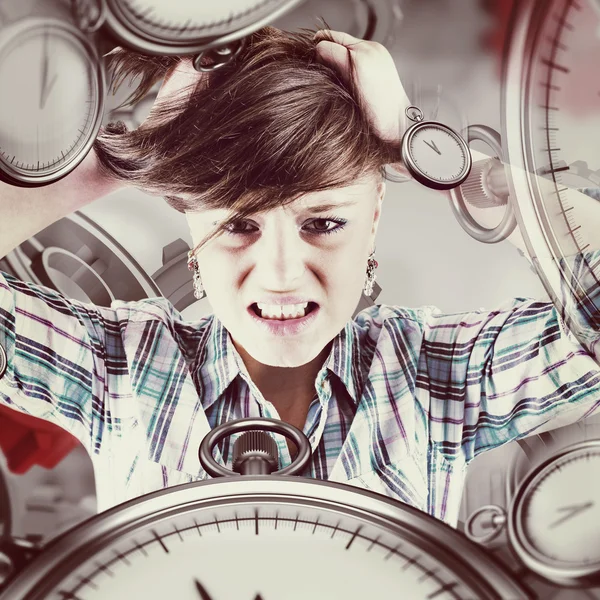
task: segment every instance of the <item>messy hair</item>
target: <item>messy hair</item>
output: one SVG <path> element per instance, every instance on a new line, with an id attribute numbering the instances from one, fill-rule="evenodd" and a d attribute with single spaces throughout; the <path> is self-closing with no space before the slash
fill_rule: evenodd
<path id="1" fill-rule="evenodd" d="M 204 209 L 228 209 L 232 215 L 216 227 L 193 251 L 199 249 L 234 223 L 253 214 L 291 203 L 303 194 L 351 185 L 367 174 L 384 173 L 385 165 L 398 161 L 398 148 L 375 135 L 354 84 L 342 80 L 336 70 L 317 61 L 315 31 L 285 32 L 272 27 L 265 27 L 249 36 L 240 54 L 230 63 L 206 75 L 185 98 L 168 98 L 154 106 L 146 122 L 136 130 L 128 132 L 123 123 L 102 128 L 94 146 L 102 168 L 113 177 L 165 198 L 169 205 L 181 212 L 192 212 Z M 138 87 L 125 104 L 134 104 L 146 95 L 156 82 L 168 75 L 179 63 L 180 57 L 149 57 L 119 48 L 107 55 L 107 67 L 115 88 L 128 76 L 141 78 Z M 349 52 L 352 73 L 355 68 Z"/>

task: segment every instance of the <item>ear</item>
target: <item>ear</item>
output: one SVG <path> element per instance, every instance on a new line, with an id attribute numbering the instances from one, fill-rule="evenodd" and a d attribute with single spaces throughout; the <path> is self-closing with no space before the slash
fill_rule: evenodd
<path id="1" fill-rule="evenodd" d="M 190 212 L 186 211 L 185 214 L 190 234 L 192 238 L 193 247 L 195 247 L 200 241 L 199 235 L 198 231 L 202 231 L 203 223 L 201 219 L 201 215 L 198 213 Z"/>

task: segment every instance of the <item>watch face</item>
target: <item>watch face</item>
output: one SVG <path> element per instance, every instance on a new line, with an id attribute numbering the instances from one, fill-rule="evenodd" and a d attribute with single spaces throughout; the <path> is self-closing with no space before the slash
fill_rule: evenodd
<path id="1" fill-rule="evenodd" d="M 471 166 L 471 158 L 467 145 L 458 134 L 448 127 L 436 122 L 423 122 L 415 125 L 407 131 L 403 139 L 402 146 L 403 161 L 414 177 L 421 183 L 435 189 L 450 189 L 461 184 L 469 174 Z"/>

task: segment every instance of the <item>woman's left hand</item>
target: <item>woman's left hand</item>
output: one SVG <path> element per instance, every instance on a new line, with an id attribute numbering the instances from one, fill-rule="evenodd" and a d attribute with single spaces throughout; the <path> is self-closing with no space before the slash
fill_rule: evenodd
<path id="1" fill-rule="evenodd" d="M 351 76 L 349 57 L 351 52 L 355 66 L 354 82 L 361 94 L 363 103 L 377 134 L 384 140 L 399 144 L 406 127 L 407 121 L 405 110 L 410 103 L 400 79 L 393 59 L 388 50 L 379 42 L 361 40 L 343 32 L 321 30 L 316 33 L 315 40 L 321 39 L 317 45 L 317 55 L 322 62 L 334 68 L 347 82 Z M 331 36 L 333 42 L 326 39 L 327 34 Z"/>

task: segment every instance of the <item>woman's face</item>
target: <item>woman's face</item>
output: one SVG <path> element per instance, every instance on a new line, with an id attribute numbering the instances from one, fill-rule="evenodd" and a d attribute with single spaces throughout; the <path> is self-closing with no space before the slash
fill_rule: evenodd
<path id="1" fill-rule="evenodd" d="M 295 367 L 303 365 L 314 359 L 343 328 L 356 309 L 365 283 L 367 261 L 374 244 L 385 186 L 378 174 L 373 174 L 347 187 L 307 194 L 288 205 L 257 214 L 235 224 L 225 233 L 208 243 L 197 255 L 202 282 L 214 312 L 231 335 L 233 341 L 261 364 L 280 367 Z M 224 220 L 229 214 L 224 210 L 208 210 L 186 214 L 195 246 L 213 229 L 215 222 Z M 289 305 L 311 302 L 305 311 Z M 254 314 L 258 303 L 262 309 L 261 316 Z M 282 305 L 284 309 L 282 314 L 275 308 Z M 306 311 L 306 318 L 297 317 Z"/>

